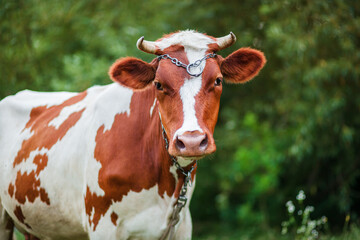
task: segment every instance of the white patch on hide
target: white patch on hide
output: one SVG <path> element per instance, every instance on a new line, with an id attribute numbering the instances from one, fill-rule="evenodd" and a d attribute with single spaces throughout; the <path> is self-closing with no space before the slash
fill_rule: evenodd
<path id="1" fill-rule="evenodd" d="M 150 118 L 152 116 L 154 108 L 155 108 L 155 103 L 156 105 L 157 98 L 155 98 L 153 104 L 150 109 Z"/>
<path id="2" fill-rule="evenodd" d="M 107 240 L 114 239 L 159 239 L 163 231 L 166 227 L 168 217 L 171 212 L 174 201 L 173 197 L 169 197 L 165 193 L 162 199 L 158 192 L 158 186 L 156 185 L 148 190 L 144 189 L 139 192 L 130 191 L 122 198 L 121 202 L 114 202 L 104 216 L 100 220 L 96 228 L 96 231 L 90 233 L 90 239 L 103 239 Z M 111 216 L 112 212 L 116 213 L 118 217 L 117 222 L 117 226 L 114 226 L 111 220 Z"/>
<path id="3" fill-rule="evenodd" d="M 201 33 L 197 32 L 193 30 L 188 30 L 184 31 L 181 31 L 173 34 L 169 37 L 161 39 L 160 41 L 156 41 L 155 44 L 162 50 L 169 47 L 173 45 L 179 44 L 185 47 L 185 49 L 187 48 L 191 48 L 197 51 L 201 49 L 203 50 L 207 50 L 208 48 L 208 44 L 214 43 L 216 42 L 212 39 Z"/>
<path id="4" fill-rule="evenodd" d="M 105 90 L 100 94 L 96 97 L 96 103 L 94 107 L 94 111 L 96 111 L 97 116 L 98 124 L 104 124 L 104 131 L 111 129 L 112 125 L 117 114 L 126 113 L 129 117 L 130 113 L 130 106 L 133 93 L 131 89 L 124 87 L 117 83 L 112 83 L 114 84 L 107 85 Z"/>
<path id="5" fill-rule="evenodd" d="M 65 120 L 69 118 L 69 116 L 73 113 L 78 112 L 85 108 L 87 108 L 86 107 L 88 103 L 87 98 L 92 97 L 91 95 L 87 94 L 85 98 L 82 100 L 72 105 L 64 107 L 61 111 L 59 115 L 51 121 L 49 122 L 49 126 L 54 126 L 57 130 Z"/>
<path id="6" fill-rule="evenodd" d="M 179 182 L 178 181 L 177 167 L 173 164 L 170 168 L 170 173 L 172 173 L 172 175 L 173 175 L 175 179 L 175 183 Z"/>

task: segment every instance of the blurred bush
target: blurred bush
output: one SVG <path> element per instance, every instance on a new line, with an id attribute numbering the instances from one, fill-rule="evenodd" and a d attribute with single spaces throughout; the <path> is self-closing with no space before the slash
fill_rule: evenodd
<path id="1" fill-rule="evenodd" d="M 330 227 L 340 229 L 346 215 L 350 215 L 353 222 L 359 221 L 360 179 L 360 94 L 360 48 L 360 2 L 348 0 L 316 1 L 286 0 L 273 1 L 267 0 L 241 1 L 231 0 L 225 2 L 205 0 L 166 1 L 112 0 L 97 1 L 93 0 L 65 1 L 14 0 L 0 2 L 0 94 L 1 98 L 25 88 L 48 91 L 82 91 L 92 85 L 110 83 L 107 73 L 108 68 L 117 58 L 132 55 L 149 61 L 154 57 L 136 50 L 135 42 L 142 35 L 152 41 L 166 33 L 182 29 L 196 29 L 214 36 L 222 36 L 232 31 L 239 37 L 235 46 L 220 53 L 224 56 L 242 46 L 250 46 L 264 51 L 269 62 L 253 82 L 239 86 L 225 85 L 218 124 L 215 134 L 218 150 L 215 155 L 200 161 L 195 194 L 191 206 L 195 224 L 207 221 L 222 222 L 233 227 L 244 226 L 277 226 L 287 216 L 282 205 L 302 188 L 308 193 L 309 204 L 315 206 L 319 216 L 328 215 Z"/>

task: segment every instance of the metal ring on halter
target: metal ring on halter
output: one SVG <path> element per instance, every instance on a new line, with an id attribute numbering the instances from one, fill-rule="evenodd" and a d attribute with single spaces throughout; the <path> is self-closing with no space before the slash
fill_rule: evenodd
<path id="1" fill-rule="evenodd" d="M 194 62 L 187 65 L 178 60 L 178 59 L 170 57 L 168 54 L 161 55 L 157 57 L 159 60 L 160 61 L 162 59 L 170 59 L 172 63 L 179 67 L 181 67 L 185 68 L 188 74 L 192 76 L 197 77 L 201 75 L 203 71 L 203 70 L 200 66 L 200 72 L 196 74 L 192 73 L 191 74 L 190 68 L 192 67 L 196 68 L 197 66 L 198 68 L 201 63 L 201 62 L 210 58 L 212 58 L 216 57 L 216 54 L 214 53 L 209 53 L 201 59 L 197 60 Z"/>
<path id="2" fill-rule="evenodd" d="M 193 63 L 190 64 L 188 64 L 186 68 L 187 73 L 192 76 L 197 77 L 201 75 L 203 71 L 203 70 L 200 66 L 200 72 L 197 74 L 191 73 L 190 68 L 194 66 L 195 67 L 197 66 Z"/>

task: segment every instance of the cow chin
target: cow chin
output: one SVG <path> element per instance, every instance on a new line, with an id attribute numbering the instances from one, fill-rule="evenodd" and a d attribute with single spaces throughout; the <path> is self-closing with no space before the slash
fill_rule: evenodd
<path id="1" fill-rule="evenodd" d="M 180 166 L 185 167 L 186 167 L 193 164 L 196 161 L 202 158 L 203 157 L 185 157 L 177 156 L 177 162 L 178 162 Z"/>
<path id="2" fill-rule="evenodd" d="M 177 152 L 176 151 L 173 155 L 169 150 L 169 154 L 176 157 L 177 160 L 181 167 L 186 167 L 194 163 L 194 161 L 200 160 L 201 159 L 208 155 L 209 155 L 215 152 L 216 148 L 215 144 L 213 150 L 209 149 L 207 151 L 200 153 L 202 154 L 198 153 L 197 155 L 190 155 L 180 154 Z"/>

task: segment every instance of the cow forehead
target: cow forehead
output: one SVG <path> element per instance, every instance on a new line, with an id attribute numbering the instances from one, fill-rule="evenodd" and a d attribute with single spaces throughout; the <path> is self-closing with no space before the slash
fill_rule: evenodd
<path id="1" fill-rule="evenodd" d="M 205 52 L 208 48 L 208 44 L 215 43 L 215 39 L 211 37 L 201 33 L 196 32 L 192 30 L 186 30 L 188 31 L 183 31 L 175 33 L 172 34 L 158 40 L 156 42 L 157 47 L 162 50 L 174 45 L 180 45 L 184 46 L 185 50 L 186 53 L 191 52 L 196 52 L 200 50 L 200 52 Z M 188 60 L 191 61 L 191 59 Z"/>
<path id="2" fill-rule="evenodd" d="M 167 35 L 160 39 L 156 41 L 157 47 L 164 53 L 168 53 L 171 58 L 175 58 L 185 64 L 193 63 L 204 58 L 209 48 L 209 44 L 216 43 L 215 38 L 206 35 L 192 30 L 187 30 L 174 33 Z M 158 70 L 162 73 L 158 74 L 166 77 L 162 80 L 166 80 L 166 78 L 170 78 L 172 81 L 176 81 L 176 85 L 180 84 L 181 85 L 185 83 L 185 79 L 194 80 L 201 82 L 202 77 L 197 77 L 191 76 L 186 73 L 183 68 L 173 64 L 170 60 L 164 60 L 159 64 L 167 70 L 165 72 L 161 71 L 161 67 Z M 207 61 L 205 60 L 200 62 L 200 65 L 198 69 L 204 69 Z M 181 48 L 175 48 L 176 50 L 174 52 L 174 46 L 181 46 Z M 173 75 L 172 70 L 176 70 L 177 74 Z"/>

